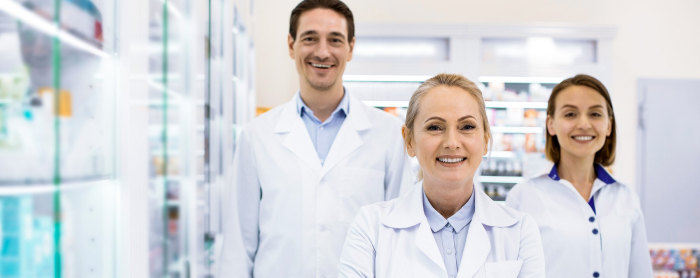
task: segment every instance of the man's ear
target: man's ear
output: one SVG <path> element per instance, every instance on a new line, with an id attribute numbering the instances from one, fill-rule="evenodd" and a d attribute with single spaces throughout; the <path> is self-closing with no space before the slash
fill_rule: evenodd
<path id="1" fill-rule="evenodd" d="M 401 130 L 402 132 L 402 137 L 404 138 L 404 142 L 406 142 L 405 148 L 407 153 L 410 157 L 415 157 L 415 153 L 413 149 L 412 142 L 413 144 L 412 139 L 406 140 L 408 130 L 407 129 L 405 125 L 403 125 Z"/>
<path id="2" fill-rule="evenodd" d="M 294 46 L 295 40 L 290 33 L 289 35 L 288 33 L 288 46 L 289 54 L 290 58 L 295 59 L 294 54 Z"/>
<path id="3" fill-rule="evenodd" d="M 347 60 L 348 62 L 352 60 L 353 55 L 353 51 L 355 42 L 355 37 L 353 37 L 349 44 L 350 49 Z"/>

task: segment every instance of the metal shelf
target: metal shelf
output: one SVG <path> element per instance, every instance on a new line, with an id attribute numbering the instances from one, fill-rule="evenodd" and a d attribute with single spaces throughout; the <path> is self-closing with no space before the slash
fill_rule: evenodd
<path id="1" fill-rule="evenodd" d="M 485 101 L 486 108 L 498 108 L 502 109 L 511 108 L 537 109 L 546 109 L 549 103 L 545 102 L 521 102 L 501 101 Z"/>
<path id="2" fill-rule="evenodd" d="M 491 158 L 512 158 L 516 157 L 516 153 L 511 151 L 492 151 L 491 153 L 484 155 L 484 158 L 489 157 L 489 154 Z"/>
<path id="3" fill-rule="evenodd" d="M 70 191 L 77 190 L 93 186 L 98 186 L 113 182 L 109 179 L 96 179 L 94 180 L 88 180 L 72 182 L 65 182 L 61 183 L 57 186 L 51 183 L 27 184 L 20 184 L 0 185 L 0 196 L 7 196 L 30 195 L 53 193 L 57 191 Z"/>
<path id="4" fill-rule="evenodd" d="M 512 184 L 518 183 L 524 180 L 524 178 L 519 176 L 480 176 L 478 180 L 482 183 L 514 183 Z"/>
<path id="5" fill-rule="evenodd" d="M 496 133 L 513 133 L 517 134 L 526 133 L 542 133 L 544 132 L 544 128 L 540 127 L 511 127 L 495 126 L 491 126 L 491 132 Z"/>
<path id="6" fill-rule="evenodd" d="M 486 108 L 500 109 L 513 108 L 536 109 L 546 109 L 548 104 L 547 102 L 520 102 L 498 101 L 485 101 Z M 370 106 L 377 107 L 400 107 L 404 108 L 408 107 L 409 101 L 385 101 L 369 100 L 365 100 L 364 103 Z"/>
<path id="7" fill-rule="evenodd" d="M 567 78 L 560 77 L 518 77 L 496 76 L 482 76 L 478 78 L 479 82 L 491 82 L 514 83 L 530 83 L 551 84 L 557 84 Z"/>

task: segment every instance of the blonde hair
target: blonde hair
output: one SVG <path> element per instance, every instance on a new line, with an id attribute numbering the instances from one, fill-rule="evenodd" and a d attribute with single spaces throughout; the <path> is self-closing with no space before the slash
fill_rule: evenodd
<path id="1" fill-rule="evenodd" d="M 427 80 L 421 85 L 416 90 L 411 97 L 407 111 L 403 134 L 404 144 L 406 148 L 411 144 L 415 133 L 414 127 L 415 119 L 418 113 L 420 106 L 420 102 L 425 94 L 437 87 L 441 86 L 461 88 L 472 96 L 477 101 L 482 119 L 482 125 L 484 128 L 484 139 L 491 147 L 493 139 L 491 135 L 490 126 L 488 122 L 484 100 L 481 92 L 475 83 L 463 76 L 458 74 L 451 74 L 441 73 Z M 422 180 L 423 176 L 422 170 L 418 171 L 418 180 Z"/>
<path id="2" fill-rule="evenodd" d="M 584 86 L 593 89 L 603 96 L 606 102 L 606 108 L 612 123 L 610 136 L 606 137 L 603 147 L 595 153 L 594 163 L 598 163 L 604 166 L 609 166 L 613 164 L 615 160 L 616 142 L 616 122 L 610 96 L 605 86 L 598 80 L 591 76 L 583 74 L 579 74 L 567 79 L 555 86 L 549 99 L 547 110 L 547 115 L 554 119 L 556 104 L 556 97 L 564 90 L 572 86 Z M 556 136 L 551 135 L 546 131 L 546 138 L 545 152 L 546 158 L 555 163 L 558 163 L 561 157 L 561 147 Z M 548 131 L 547 126 L 545 130 Z"/>

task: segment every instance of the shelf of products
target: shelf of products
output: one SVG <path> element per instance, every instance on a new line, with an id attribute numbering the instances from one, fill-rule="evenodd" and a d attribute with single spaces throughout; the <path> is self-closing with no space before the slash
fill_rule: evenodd
<path id="1" fill-rule="evenodd" d="M 674 246 L 667 247 L 659 246 L 652 246 L 650 249 L 650 254 L 654 271 L 654 278 L 695 278 L 700 277 L 700 268 L 698 263 L 700 260 L 700 246 L 696 246 L 692 248 L 688 246 L 686 248 Z"/>

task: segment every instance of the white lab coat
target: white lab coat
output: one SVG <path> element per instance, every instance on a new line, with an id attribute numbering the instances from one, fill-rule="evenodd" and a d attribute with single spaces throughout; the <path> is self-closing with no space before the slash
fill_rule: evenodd
<path id="1" fill-rule="evenodd" d="M 350 228 L 341 256 L 339 277 L 448 277 L 445 265 L 423 210 L 423 194 L 422 183 L 418 183 L 408 194 L 396 199 L 363 207 Z M 531 216 L 500 205 L 491 200 L 485 193 L 477 188 L 475 195 L 475 213 L 469 228 L 464 251 L 456 278 L 517 277 L 545 277 L 544 257 L 540 235 L 535 222 Z"/>
<path id="2" fill-rule="evenodd" d="M 563 277 L 584 278 L 595 277 L 594 273 L 598 273 L 598 277 L 623 278 L 649 278 L 653 276 L 643 216 L 637 195 L 627 186 L 618 182 L 606 184 L 599 179 L 595 180 L 591 193 L 595 198 L 596 214 L 588 203 L 578 192 L 571 183 L 563 179 L 555 180 L 548 176 L 553 165 L 551 165 L 535 176 L 515 186 L 508 194 L 506 202 L 508 206 L 531 215 L 538 224 L 542 236 L 548 277 Z"/>
<path id="3" fill-rule="evenodd" d="M 413 176 L 407 168 L 401 132 L 402 122 L 396 117 L 363 103 L 350 95 L 349 111 L 322 166 L 304 123 L 297 111 L 295 99 L 256 118 L 244 128 L 240 136 L 234 159 L 234 183 L 229 193 L 231 206 L 224 232 L 224 244 L 221 259 L 221 277 L 338 277 L 337 267 L 342 246 L 351 221 L 362 206 L 398 197 L 401 191 L 408 191 L 413 183 Z"/>

